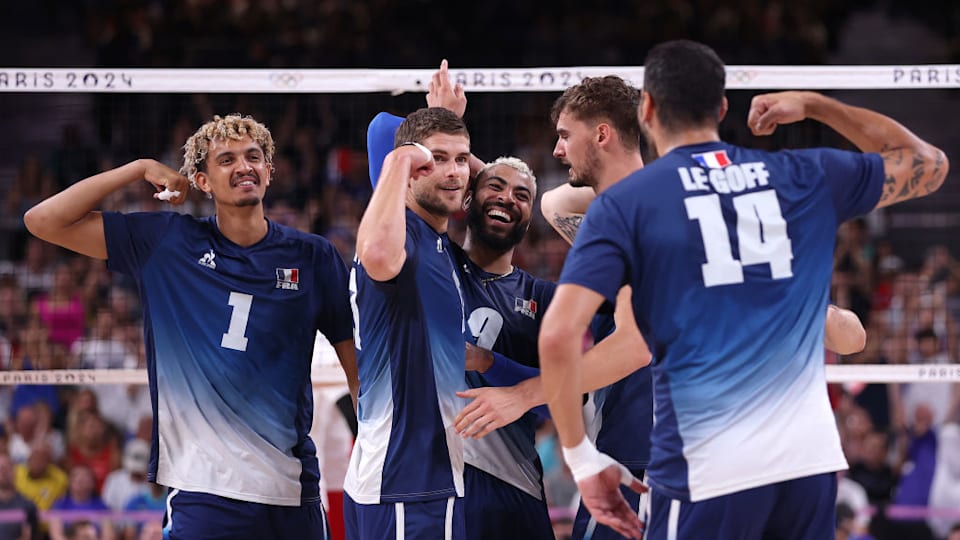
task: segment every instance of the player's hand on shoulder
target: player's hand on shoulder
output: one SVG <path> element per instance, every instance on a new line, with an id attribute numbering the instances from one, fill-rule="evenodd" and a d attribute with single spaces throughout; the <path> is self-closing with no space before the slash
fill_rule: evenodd
<path id="1" fill-rule="evenodd" d="M 778 125 L 790 124 L 807 119 L 806 102 L 810 93 L 793 91 L 788 91 L 756 95 L 752 100 L 748 116 L 748 124 L 754 135 L 762 136 L 772 134 Z"/>
<path id="2" fill-rule="evenodd" d="M 462 85 L 458 83 L 455 85 L 451 83 L 448 72 L 448 63 L 445 58 L 441 63 L 440 68 L 433 74 L 432 79 L 428 86 L 428 92 L 426 97 L 427 107 L 440 107 L 445 108 L 453 112 L 462 118 L 464 116 L 467 103 L 467 99 Z"/>
<path id="3" fill-rule="evenodd" d="M 153 185 L 157 191 L 154 195 L 154 197 L 168 202 L 173 205 L 179 205 L 185 202 L 188 191 L 190 187 L 189 180 L 177 171 L 164 164 L 152 159 L 143 159 L 141 162 L 144 168 L 144 179 Z"/>

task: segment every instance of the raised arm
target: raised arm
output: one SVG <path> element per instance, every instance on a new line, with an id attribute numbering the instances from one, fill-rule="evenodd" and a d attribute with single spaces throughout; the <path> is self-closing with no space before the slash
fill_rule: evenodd
<path id="1" fill-rule="evenodd" d="M 827 349 L 842 355 L 854 354 L 863 350 L 866 343 L 866 332 L 860 320 L 852 311 L 840 308 L 832 304 L 828 306 L 825 327 L 824 344 Z"/>
<path id="2" fill-rule="evenodd" d="M 749 125 L 755 135 L 769 135 L 779 125 L 810 119 L 816 120 L 830 127 L 849 140 L 862 151 L 879 153 L 883 159 L 886 179 L 878 208 L 927 195 L 939 189 L 947 175 L 949 164 L 945 154 L 938 148 L 922 140 L 901 124 L 882 114 L 866 109 L 848 105 L 814 92 L 780 92 L 754 96 L 748 118 Z"/>
<path id="3" fill-rule="evenodd" d="M 568 243 L 572 244 L 589 205 L 597 197 L 592 187 L 574 187 L 569 184 L 563 184 L 543 193 L 540 204 L 541 212 L 546 220 Z"/>
<path id="4" fill-rule="evenodd" d="M 24 215 L 25 226 L 34 235 L 41 239 L 84 255 L 99 259 L 107 259 L 106 241 L 101 212 L 95 210 L 108 195 L 132 183 L 145 179 L 156 187 L 158 192 L 166 188 L 172 191 L 179 191 L 180 195 L 168 201 L 172 204 L 183 204 L 189 185 L 187 179 L 172 169 L 152 159 L 141 159 L 82 180 L 37 204 Z"/>
<path id="5" fill-rule="evenodd" d="M 357 236 L 357 257 L 369 276 L 378 281 L 387 281 L 398 275 L 406 258 L 405 246 L 406 236 L 406 200 L 408 183 L 412 178 L 431 173 L 435 165 L 433 157 L 427 149 L 418 145 L 402 145 L 389 153 L 385 159 L 379 181 L 359 225 Z"/>

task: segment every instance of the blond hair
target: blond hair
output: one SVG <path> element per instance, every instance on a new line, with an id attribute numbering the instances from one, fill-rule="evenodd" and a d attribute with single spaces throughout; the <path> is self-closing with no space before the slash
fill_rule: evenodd
<path id="1" fill-rule="evenodd" d="M 247 136 L 260 146 L 264 154 L 264 160 L 273 172 L 273 157 L 275 150 L 275 145 L 270 132 L 267 127 L 250 116 L 243 116 L 237 113 L 222 117 L 216 114 L 213 119 L 203 125 L 185 142 L 183 163 L 179 172 L 188 178 L 192 187 L 198 188 L 195 180 L 197 172 L 205 172 L 207 155 L 212 141 L 217 140 L 239 140 Z"/>
<path id="2" fill-rule="evenodd" d="M 528 176 L 536 190 L 537 184 L 537 179 L 533 172 L 531 167 L 525 162 L 519 158 L 511 156 L 501 156 L 495 160 L 484 165 L 483 169 L 479 172 L 475 178 L 479 178 L 481 175 L 486 174 L 495 166 L 502 165 L 509 167 L 524 175 Z"/>

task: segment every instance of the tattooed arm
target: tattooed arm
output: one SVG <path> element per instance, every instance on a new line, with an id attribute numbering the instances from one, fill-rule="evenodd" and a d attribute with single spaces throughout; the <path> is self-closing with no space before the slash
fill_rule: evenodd
<path id="1" fill-rule="evenodd" d="M 780 92 L 755 96 L 748 116 L 749 126 L 756 135 L 767 135 L 773 132 L 777 125 L 790 123 L 809 118 L 824 123 L 849 140 L 862 151 L 879 153 L 883 159 L 886 179 L 878 208 L 927 195 L 939 189 L 947 174 L 949 166 L 947 158 L 941 150 L 922 140 L 905 127 L 887 116 L 862 108 L 847 105 L 814 92 Z"/>
<path id="2" fill-rule="evenodd" d="M 564 184 L 543 193 L 541 201 L 541 212 L 547 221 L 568 243 L 572 244 L 588 207 L 596 196 L 593 189 L 589 187 L 573 187 L 568 184 Z"/>

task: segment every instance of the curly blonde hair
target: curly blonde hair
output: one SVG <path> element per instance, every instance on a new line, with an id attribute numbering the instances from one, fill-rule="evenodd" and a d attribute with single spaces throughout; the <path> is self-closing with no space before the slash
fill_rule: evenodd
<path id="1" fill-rule="evenodd" d="M 271 171 L 274 171 L 273 160 L 275 145 L 270 132 L 267 127 L 250 116 L 242 116 L 239 112 L 222 117 L 216 114 L 213 119 L 200 127 L 193 135 L 189 137 L 184 145 L 184 157 L 180 172 L 188 178 L 192 187 L 196 189 L 197 185 L 195 179 L 197 172 L 206 172 L 206 159 L 212 140 L 239 140 L 248 135 L 263 151 L 265 160 Z"/>

